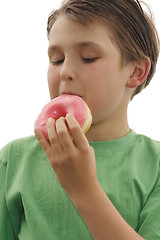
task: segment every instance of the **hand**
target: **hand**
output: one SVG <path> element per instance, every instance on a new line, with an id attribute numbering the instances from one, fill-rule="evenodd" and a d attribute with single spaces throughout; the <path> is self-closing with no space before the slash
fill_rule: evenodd
<path id="1" fill-rule="evenodd" d="M 56 175 L 58 180 L 69 196 L 86 224 L 93 238 L 97 240 L 110 239 L 129 239 L 127 238 L 140 240 L 144 239 L 134 231 L 121 216 L 113 205 L 104 191 L 98 182 L 96 175 L 96 167 L 94 150 L 89 144 L 79 125 L 72 114 L 59 119 L 55 122 L 53 119 L 48 122 L 47 126 L 50 144 L 45 138 L 40 130 L 36 134 L 37 139 L 45 152 Z M 70 130 L 71 134 L 71 137 L 66 126 L 66 122 Z"/>
<path id="2" fill-rule="evenodd" d="M 37 131 L 39 132 L 36 136 L 41 146 L 45 152 L 56 175 L 58 180 L 69 196 L 84 194 L 94 188 L 98 181 L 96 175 L 96 167 L 94 150 L 89 144 L 84 134 L 74 116 L 69 113 L 65 118 L 63 117 L 59 118 L 56 122 L 53 118 L 48 120 L 47 127 L 50 144 L 45 138 L 41 130 Z M 71 137 L 67 129 L 66 122 L 71 132 Z"/>

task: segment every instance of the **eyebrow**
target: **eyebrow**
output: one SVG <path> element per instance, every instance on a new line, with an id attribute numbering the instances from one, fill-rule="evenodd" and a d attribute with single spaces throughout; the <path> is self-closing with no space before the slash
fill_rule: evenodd
<path id="1" fill-rule="evenodd" d="M 92 47 L 96 47 L 100 49 L 102 48 L 101 45 L 100 45 L 97 43 L 90 41 L 86 41 L 88 42 L 83 42 L 77 43 L 76 42 L 75 47 L 82 47 L 83 48 L 91 46 Z M 49 53 L 53 51 L 59 50 L 62 48 L 58 45 L 50 45 L 48 49 L 48 53 Z"/>

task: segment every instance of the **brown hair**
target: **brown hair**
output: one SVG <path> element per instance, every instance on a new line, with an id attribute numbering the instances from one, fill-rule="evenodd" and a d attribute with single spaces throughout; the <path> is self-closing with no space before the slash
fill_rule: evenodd
<path id="1" fill-rule="evenodd" d="M 120 49 L 122 58 L 122 62 L 125 63 L 137 60 L 141 60 L 148 56 L 151 62 L 151 66 L 150 71 L 147 78 L 144 83 L 137 87 L 135 91 L 132 96 L 132 98 L 137 94 L 143 90 L 150 82 L 155 72 L 156 66 L 157 61 L 159 53 L 159 40 L 158 35 L 152 20 L 152 16 L 149 17 L 147 13 L 143 11 L 139 1 L 137 0 L 67 0 L 63 1 L 61 7 L 57 10 L 51 12 L 49 16 L 48 21 L 47 27 L 48 39 L 52 27 L 57 18 L 62 14 L 66 14 L 74 20 L 82 24 L 87 24 L 94 20 L 101 19 L 109 24 L 111 28 L 114 38 L 115 43 Z"/>

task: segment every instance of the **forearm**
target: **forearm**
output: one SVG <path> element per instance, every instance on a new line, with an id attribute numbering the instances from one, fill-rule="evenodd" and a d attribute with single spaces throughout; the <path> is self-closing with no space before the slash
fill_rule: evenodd
<path id="1" fill-rule="evenodd" d="M 125 221 L 120 215 L 107 196 L 101 187 L 96 177 L 96 164 L 94 150 L 89 144 L 76 120 L 72 115 L 68 115 L 65 119 L 63 118 L 58 119 L 55 123 L 54 119 L 48 123 L 48 132 L 50 143 L 45 139 L 42 132 L 36 133 L 37 139 L 44 150 L 57 177 L 57 178 L 61 185 L 67 193 L 83 219 L 92 235 L 95 240 L 142 240 L 143 238 L 138 235 Z M 71 139 L 65 124 L 65 120 L 66 120 L 71 132 L 74 141 Z"/>
<path id="2" fill-rule="evenodd" d="M 114 240 L 129 240 L 127 239 L 134 240 L 142 240 L 143 238 L 134 231 L 121 216 L 109 199 L 101 187 L 98 183 L 96 188 L 92 191 L 88 191 L 90 192 L 83 194 L 82 193 L 80 197 L 76 196 L 70 196 L 74 204 L 87 226 L 94 239 L 95 240 L 107 240 L 105 239 Z"/>

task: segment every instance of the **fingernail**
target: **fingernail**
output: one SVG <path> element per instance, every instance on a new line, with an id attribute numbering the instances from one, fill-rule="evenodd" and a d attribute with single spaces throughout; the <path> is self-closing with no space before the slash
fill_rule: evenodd
<path id="1" fill-rule="evenodd" d="M 53 118 L 49 118 L 47 124 L 50 123 L 54 122 L 53 121 Z"/>
<path id="2" fill-rule="evenodd" d="M 73 114 L 69 113 L 68 114 L 67 112 L 66 117 L 71 116 L 75 116 Z"/>
<path id="3" fill-rule="evenodd" d="M 35 135 L 38 135 L 39 133 L 39 129 L 35 129 Z"/>

